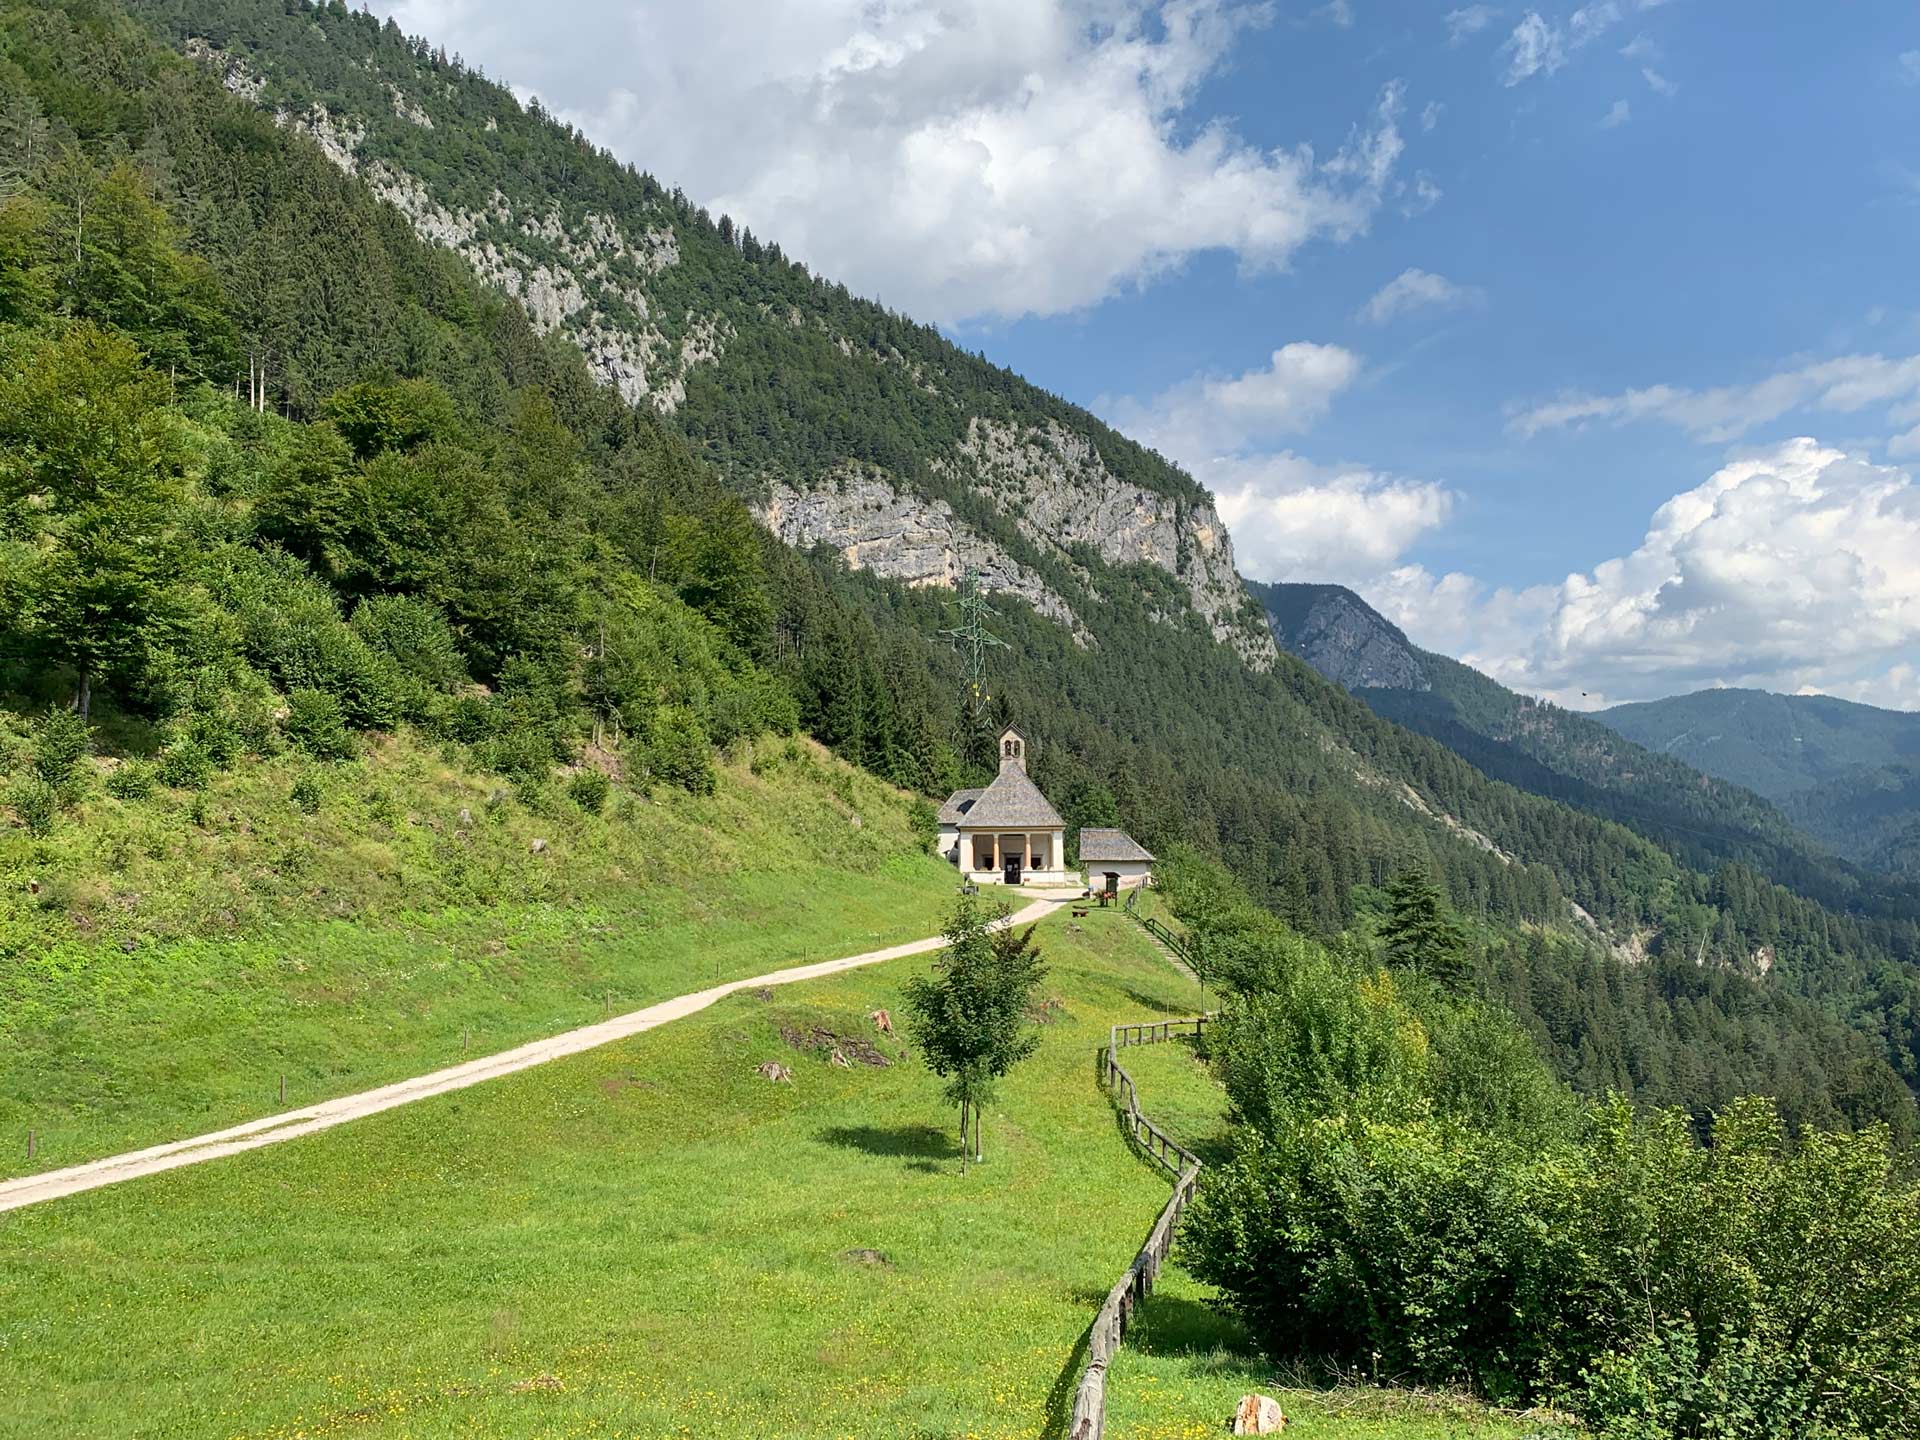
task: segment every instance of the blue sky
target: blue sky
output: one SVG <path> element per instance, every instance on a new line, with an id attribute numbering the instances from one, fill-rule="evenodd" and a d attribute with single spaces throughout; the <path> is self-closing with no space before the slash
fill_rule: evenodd
<path id="1" fill-rule="evenodd" d="M 579 0 L 562 28 L 506 0 L 395 0 L 400 20 L 549 103 L 607 145 L 861 290 L 915 314 L 1167 451 L 1218 493 L 1250 576 L 1350 582 L 1424 643 L 1463 656 L 1519 687 L 1586 706 L 1728 682 L 1812 690 L 1920 709 L 1920 448 L 1920 7 L 1869 0 L 1841 5 L 1624 0 L 1541 6 L 1339 0 L 1323 5 L 1196 0 L 718 0 L 702 6 Z"/>

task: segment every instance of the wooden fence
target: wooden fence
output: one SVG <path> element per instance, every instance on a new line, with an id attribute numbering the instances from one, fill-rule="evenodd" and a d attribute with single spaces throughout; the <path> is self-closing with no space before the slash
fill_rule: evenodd
<path id="1" fill-rule="evenodd" d="M 1141 1249 L 1105 1299 L 1090 1330 L 1087 1363 L 1075 1395 L 1068 1432 L 1069 1440 L 1103 1440 L 1106 1372 L 1137 1307 L 1151 1291 L 1171 1247 L 1176 1227 L 1199 1179 L 1202 1161 L 1141 1113 L 1136 1084 L 1116 1058 L 1121 1048 L 1169 1041 L 1177 1035 L 1203 1037 L 1208 1015 L 1190 1018 L 1114 1026 L 1102 1062 L 1102 1076 L 1124 1102 L 1130 1134 L 1174 1177 L 1174 1188 Z"/>

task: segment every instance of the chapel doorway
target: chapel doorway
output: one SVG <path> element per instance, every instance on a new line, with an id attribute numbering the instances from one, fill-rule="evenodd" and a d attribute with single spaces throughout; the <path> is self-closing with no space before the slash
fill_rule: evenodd
<path id="1" fill-rule="evenodd" d="M 1022 857 L 1017 854 L 1006 856 L 1004 866 L 1004 881 L 1007 885 L 1016 886 L 1021 883 L 1022 873 Z"/>

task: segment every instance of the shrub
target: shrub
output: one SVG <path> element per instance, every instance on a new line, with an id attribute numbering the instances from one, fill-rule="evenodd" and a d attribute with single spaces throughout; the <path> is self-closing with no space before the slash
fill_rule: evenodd
<path id="1" fill-rule="evenodd" d="M 55 787 L 36 774 L 30 774 L 15 781 L 8 791 L 8 802 L 29 834 L 38 837 L 47 835 L 52 830 L 59 806 L 59 797 Z"/>
<path id="2" fill-rule="evenodd" d="M 157 764 L 157 774 L 160 782 L 172 788 L 196 791 L 205 788 L 218 767 L 202 744 L 191 736 L 177 735 L 161 750 Z"/>
<path id="3" fill-rule="evenodd" d="M 923 796 L 914 796 L 909 807 L 909 824 L 916 839 L 923 848 L 931 849 L 938 837 L 939 826 L 937 809 Z"/>
<path id="4" fill-rule="evenodd" d="M 322 799 L 322 789 L 316 777 L 309 773 L 300 776 L 292 787 L 290 798 L 294 806 L 304 813 L 311 815 L 317 813 L 321 807 Z"/>
<path id="5" fill-rule="evenodd" d="M 453 693 L 470 683 L 466 663 L 453 632 L 443 613 L 430 602 L 406 595 L 382 595 L 365 600 L 354 610 L 349 627 L 373 652 L 390 660 L 397 669 L 399 695 L 404 718 L 431 722 L 446 713 Z"/>
<path id="6" fill-rule="evenodd" d="M 570 798 L 584 811 L 591 814 L 598 814 L 603 810 L 610 793 L 611 786 L 608 777 L 599 770 L 588 768 L 578 772 L 568 782 L 567 791 Z"/>
<path id="7" fill-rule="evenodd" d="M 648 747 L 650 770 L 659 779 L 697 794 L 711 794 L 716 786 L 709 739 L 698 719 L 688 710 L 668 706 L 659 712 Z"/>
<path id="8" fill-rule="evenodd" d="M 1471 1388 L 1503 1401 L 1574 1401 L 1601 1433 L 1626 1440 L 1915 1434 L 1908 1397 L 1920 1383 L 1920 1187 L 1897 1169 L 1886 1131 L 1787 1137 L 1772 1100 L 1740 1099 L 1719 1113 L 1706 1146 L 1685 1111 L 1638 1116 L 1623 1099 L 1585 1108 L 1551 1080 L 1510 1016 L 1378 970 L 1357 952 L 1322 948 L 1239 906 L 1232 888 L 1189 859 L 1157 877 L 1204 954 L 1231 954 L 1239 986 L 1208 1038 L 1236 1120 L 1231 1158 L 1207 1169 L 1181 1239 L 1187 1266 L 1215 1286 L 1269 1354 Z"/>
<path id="9" fill-rule="evenodd" d="M 287 696 L 287 712 L 281 722 L 282 731 L 293 746 L 314 758 L 325 761 L 337 761 L 351 758 L 354 752 L 353 741 L 346 728 L 345 718 L 340 704 L 331 694 L 315 689 L 297 689 Z"/>
<path id="10" fill-rule="evenodd" d="M 107 777 L 106 788 L 110 795 L 123 800 L 137 800 L 147 798 L 155 788 L 156 776 L 153 764 L 139 760 L 129 760 L 111 772 Z"/>
<path id="11" fill-rule="evenodd" d="M 61 791 L 72 783 L 81 760 L 92 753 L 92 735 L 87 723 L 74 709 L 56 705 L 35 720 L 31 734 L 31 760 L 33 773 L 48 786 Z"/>

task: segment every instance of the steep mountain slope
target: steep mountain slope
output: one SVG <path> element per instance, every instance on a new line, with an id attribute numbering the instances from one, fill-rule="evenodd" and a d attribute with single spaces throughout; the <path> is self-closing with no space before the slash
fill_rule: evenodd
<path id="1" fill-rule="evenodd" d="M 1631 1006 L 1639 1036 L 1667 1055 L 1691 1045 L 1722 1084 L 1747 1073 L 1745 1056 L 1770 1046 L 1810 1098 L 1798 1117 L 1860 1121 L 1908 1102 L 1862 1076 L 1920 1073 L 1909 1017 L 1920 1004 L 1911 968 L 1920 934 L 1904 919 L 1869 922 L 1824 910 L 1737 865 L 1708 876 L 1618 825 L 1501 784 L 1428 739 L 1384 719 L 1249 632 L 1258 608 L 1208 598 L 1228 556 L 1204 491 L 1090 418 L 781 260 L 587 147 L 509 94 L 336 4 L 156 0 L 136 12 L 158 28 L 137 44 L 98 0 L 12 3 L 0 76 L 11 98 L 40 106 L 85 155 L 140 151 L 232 310 L 241 385 L 325 436 L 325 414 L 356 425 L 337 392 L 372 373 L 424 376 L 397 391 L 424 405 L 443 386 L 483 428 L 506 415 L 479 470 L 498 462 L 511 508 L 501 537 L 516 545 L 558 543 L 569 580 L 592 597 L 606 570 L 672 585 L 741 652 L 730 663 L 792 698 L 802 727 L 868 769 L 929 793 L 962 777 L 998 712 L 1015 714 L 1035 738 L 1034 774 L 1071 825 L 1120 823 L 1153 849 L 1188 841 L 1227 860 L 1264 904 L 1324 932 L 1356 923 L 1377 885 L 1405 867 L 1430 870 L 1485 936 L 1549 936 L 1545 949 L 1524 956 L 1535 985 L 1564 992 L 1576 976 L 1607 976 L 1609 986 L 1650 953 L 1666 966 L 1643 992 L 1621 985 L 1614 1020 L 1557 1007 L 1550 1029 L 1570 1074 L 1582 1049 L 1609 1055 L 1610 1070 L 1580 1071 L 1637 1085 L 1653 1061 L 1616 1021 Z M 648 276 L 649 315 L 695 310 L 734 326 L 719 358 L 689 361 L 684 397 L 650 385 L 630 409 L 620 390 L 596 384 L 559 324 L 534 336 L 520 305 L 545 303 L 501 274 L 511 305 L 474 290 L 476 264 L 433 235 L 432 213 L 391 188 L 376 164 L 447 142 L 454 178 L 408 171 L 449 214 L 490 145 L 511 147 L 492 164 L 532 209 L 514 208 L 515 245 L 546 246 L 532 217 L 556 215 L 590 271 L 624 272 L 651 223 L 664 223 L 677 259 Z M 342 461 L 344 493 L 314 487 L 298 465 L 264 495 L 212 492 L 226 544 L 248 555 L 286 543 L 318 569 L 303 581 L 356 601 L 390 529 L 357 529 L 356 507 L 410 506 L 438 493 L 412 475 L 418 461 Z M 542 608 L 554 632 L 515 637 L 526 610 L 504 595 L 476 615 L 488 628 L 485 676 L 517 676 L 548 763 L 578 749 L 587 716 L 618 727 L 603 695 L 611 664 L 593 614 Z M 936 636 L 954 622 L 946 575 L 868 562 L 889 555 L 947 556 L 945 535 L 988 541 L 1029 569 L 1071 613 L 1000 598 L 988 700 L 962 689 L 962 664 Z M 583 535 L 553 534 L 529 385 L 583 438 L 594 482 Z M 836 515 L 899 514 L 800 549 L 743 541 L 724 504 L 704 493 L 710 467 L 797 545 L 815 540 L 811 521 L 787 526 L 788 489 Z M 722 690 L 673 701 L 663 741 L 687 734 L 687 703 L 704 703 L 714 739 L 738 725 L 738 703 Z M 468 563 L 492 558 L 481 532 L 462 535 L 459 565 L 435 557 L 434 579 L 463 599 Z M 906 361 L 934 366 L 932 395 L 853 339 L 888 335 Z M 997 441 L 1014 421 L 1054 459 Z M 904 524 L 936 516 L 930 545 Z M 498 763 L 519 731 L 489 737 Z M 710 465 L 690 465 L 679 442 L 693 443 Z"/>
<path id="2" fill-rule="evenodd" d="M 1891 711 L 1824 696 L 1790 696 L 1750 690 L 1720 689 L 1610 708 L 1595 717 L 1641 745 L 1757 791 L 1838 852 L 1870 866 L 1920 879 L 1920 714 Z"/>
<path id="3" fill-rule="evenodd" d="M 481 276 L 522 302 L 537 331 L 574 341 L 597 374 L 625 398 L 671 416 L 705 456 L 727 473 L 769 527 L 792 545 L 830 544 L 856 566 L 913 585 L 949 587 L 976 566 L 987 589 L 1016 596 L 1088 640 L 1087 620 L 1128 567 L 1153 567 L 1173 582 L 1172 595 L 1256 665 L 1271 664 L 1274 646 L 1239 585 L 1230 539 L 1207 494 L 1187 476 L 1076 408 L 947 343 L 935 330 L 848 295 L 720 217 L 717 221 L 545 115 L 366 15 L 229 0 L 135 0 L 134 10 L 241 96 L 315 139 L 326 157 L 401 210 L 423 238 L 461 254 Z M 298 331 L 270 324 L 262 335 L 269 374 L 296 404 L 308 400 Z"/>

